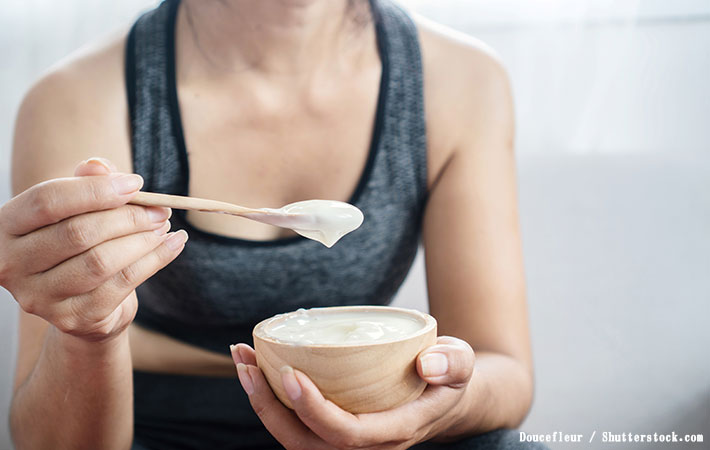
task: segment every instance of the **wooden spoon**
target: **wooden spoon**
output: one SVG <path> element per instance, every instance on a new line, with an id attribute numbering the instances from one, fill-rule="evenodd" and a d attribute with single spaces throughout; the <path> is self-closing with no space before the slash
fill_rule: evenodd
<path id="1" fill-rule="evenodd" d="M 252 219 L 248 214 L 284 214 L 282 213 L 277 213 L 278 210 L 250 208 L 225 202 L 200 198 L 156 193 L 144 192 L 140 191 L 129 203 L 138 205 L 147 206 L 169 207 L 174 209 L 191 210 L 206 212 L 222 213 L 245 217 Z"/>
<path id="2" fill-rule="evenodd" d="M 308 200 L 289 204 L 277 209 L 267 208 L 250 208 L 225 202 L 191 197 L 145 192 L 140 192 L 129 202 L 137 205 L 167 207 L 178 209 L 191 210 L 229 214 L 268 224 L 291 229 L 303 236 L 320 242 L 329 248 L 345 235 L 358 228 L 363 220 L 363 213 L 354 206 L 344 202 L 329 200 Z"/>

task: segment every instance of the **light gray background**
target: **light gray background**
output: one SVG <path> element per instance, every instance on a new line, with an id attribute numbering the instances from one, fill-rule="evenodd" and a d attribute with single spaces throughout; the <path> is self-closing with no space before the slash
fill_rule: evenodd
<path id="1" fill-rule="evenodd" d="M 661 432 L 704 433 L 706 443 L 686 448 L 710 448 L 710 364 L 708 360 L 710 301 L 710 124 L 710 3 L 702 0 L 665 1 L 555 0 L 407 0 L 408 5 L 434 19 L 474 35 L 496 49 L 510 71 L 516 96 L 521 212 L 537 380 L 535 406 L 522 429 L 536 433 L 566 432 L 597 436 L 593 445 L 552 445 L 556 448 L 599 448 L 602 431 L 645 433 Z M 50 65 L 84 43 L 131 22 L 141 10 L 155 3 L 149 0 L 111 1 L 71 0 L 0 1 L 0 204 L 9 198 L 9 163 L 12 126 L 18 103 L 30 84 Z M 0 288 L 0 449 L 11 448 L 6 424 L 16 341 L 16 305 L 9 295 Z M 425 283 L 421 256 L 397 299 L 398 304 L 426 308 Z M 623 448 L 670 448 L 666 445 L 624 444 Z"/>

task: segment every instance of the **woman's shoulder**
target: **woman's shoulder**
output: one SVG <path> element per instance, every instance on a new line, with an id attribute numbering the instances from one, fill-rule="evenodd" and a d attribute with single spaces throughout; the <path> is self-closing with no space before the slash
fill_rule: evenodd
<path id="1" fill-rule="evenodd" d="M 72 122 L 76 114 L 87 114 L 91 117 L 96 118 L 106 112 L 101 110 L 104 106 L 118 98 L 125 99 L 124 86 L 124 72 L 123 67 L 126 32 L 121 33 L 80 48 L 54 64 L 34 83 L 25 96 L 20 110 L 41 107 L 39 112 L 52 113 L 53 118 Z M 63 113 L 57 118 L 59 112 Z"/>
<path id="2" fill-rule="evenodd" d="M 450 95 L 461 94 L 461 89 L 470 89 L 475 87 L 481 90 L 499 87 L 503 84 L 507 84 L 507 73 L 500 58 L 493 49 L 483 42 L 473 37 L 436 23 L 420 16 L 414 16 L 419 33 L 425 79 L 428 78 L 443 94 L 447 93 Z"/>
<path id="3" fill-rule="evenodd" d="M 32 86 L 25 95 L 17 114 L 13 152 L 13 186 L 15 191 L 20 191 L 45 179 L 70 175 L 77 162 L 92 156 L 105 156 L 124 168 L 130 163 L 130 152 L 128 131 L 128 111 L 126 99 L 123 67 L 126 32 L 122 32 L 102 41 L 77 50 L 49 68 Z"/>
<path id="4" fill-rule="evenodd" d="M 471 135 L 482 135 L 488 132 L 491 125 L 491 117 L 497 118 L 495 126 L 512 127 L 512 107 L 510 83 L 504 65 L 496 53 L 482 41 L 433 22 L 420 16 L 413 15 L 419 34 L 423 66 L 424 89 L 429 147 L 429 165 L 433 177 L 451 156 L 452 152 L 464 146 L 462 142 L 471 139 Z"/>

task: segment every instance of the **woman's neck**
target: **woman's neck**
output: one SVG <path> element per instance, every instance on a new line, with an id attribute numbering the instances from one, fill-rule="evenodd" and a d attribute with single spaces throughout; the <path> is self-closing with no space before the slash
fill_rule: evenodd
<path id="1" fill-rule="evenodd" d="M 207 66 L 210 70 L 229 71 L 257 70 L 270 75 L 286 74 L 290 75 L 307 74 L 325 64 L 338 63 L 347 44 L 351 44 L 355 26 L 347 0 L 184 0 L 179 19 L 192 50 L 208 62 Z"/>

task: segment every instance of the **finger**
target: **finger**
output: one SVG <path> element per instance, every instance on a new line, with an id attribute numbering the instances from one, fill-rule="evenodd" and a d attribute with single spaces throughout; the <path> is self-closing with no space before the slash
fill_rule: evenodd
<path id="1" fill-rule="evenodd" d="M 313 449 L 321 449 L 332 448 L 320 439 L 300 421 L 296 415 L 282 404 L 273 393 L 262 373 L 256 366 L 239 363 L 237 369 L 239 380 L 248 396 L 253 409 L 269 432 L 286 448 Z"/>
<path id="2" fill-rule="evenodd" d="M 119 207 L 128 202 L 142 186 L 144 180 L 137 174 L 113 174 L 109 176 L 91 176 L 53 179 L 34 186 L 15 197 L 3 206 L 6 213 L 1 215 L 0 227 L 9 234 L 19 236 L 79 214 Z"/>
<path id="3" fill-rule="evenodd" d="M 26 254 L 41 254 L 42 258 L 28 258 L 23 273 L 33 274 L 45 271 L 70 258 L 80 254 L 104 242 L 131 234 L 147 231 L 161 232 L 171 214 L 171 210 L 167 208 L 151 207 L 145 207 L 134 205 L 126 205 L 121 207 L 104 211 L 88 213 L 69 218 L 55 224 L 40 229 L 12 241 L 12 247 Z"/>
<path id="4" fill-rule="evenodd" d="M 443 385 L 456 388 L 464 387 L 468 384 L 473 372 L 475 360 L 475 355 L 470 345 L 463 340 L 451 337 L 440 337 L 436 344 L 426 349 L 419 354 L 417 360 L 417 370 L 419 374 L 428 384 Z"/>
<path id="5" fill-rule="evenodd" d="M 39 275 L 38 280 L 42 286 L 52 286 L 46 291 L 49 296 L 56 299 L 64 299 L 82 294 L 93 290 L 111 278 L 122 269 L 137 261 L 160 245 L 164 240 L 170 225 L 167 221 L 164 227 L 156 233 L 150 231 L 132 234 L 104 242 L 74 257 Z"/>
<path id="6" fill-rule="evenodd" d="M 77 314 L 85 315 L 93 308 L 98 307 L 105 311 L 111 311 L 117 307 L 123 299 L 129 295 L 135 288 L 176 258 L 183 249 L 188 236 L 184 229 L 167 235 L 162 243 L 153 250 L 132 264 L 122 269 L 107 281 L 92 291 L 72 298 L 62 303 L 68 303 L 68 307 Z"/>
<path id="7" fill-rule="evenodd" d="M 386 442 L 403 441 L 409 438 L 409 429 L 400 417 L 380 416 L 375 420 L 364 423 L 356 416 L 342 409 L 331 401 L 326 399 L 312 381 L 303 373 L 287 366 L 282 369 L 282 382 L 285 390 L 294 407 L 295 411 L 302 422 L 323 439 L 339 448 L 348 447 L 377 445 Z"/>
<path id="8" fill-rule="evenodd" d="M 427 436 L 432 426 L 454 408 L 460 402 L 464 392 L 459 389 L 454 389 L 447 386 L 441 386 L 429 385 L 422 394 L 416 399 L 392 409 L 380 412 L 360 414 L 356 415 L 363 429 L 375 429 L 396 430 L 396 434 L 392 431 L 388 431 L 392 436 L 396 436 L 400 442 L 418 442 L 421 436 Z"/>
<path id="9" fill-rule="evenodd" d="M 80 177 L 81 176 L 94 176 L 107 175 L 117 171 L 116 167 L 108 160 L 100 157 L 94 157 L 82 162 L 75 168 L 74 176 Z"/>
<path id="10" fill-rule="evenodd" d="M 237 364 L 242 363 L 248 365 L 257 365 L 255 351 L 250 346 L 246 344 L 241 343 L 236 345 L 231 345 L 230 348 L 234 362 Z"/>
<path id="11" fill-rule="evenodd" d="M 244 364 L 244 363 L 236 348 L 236 344 L 230 344 L 230 353 L 232 357 L 235 367 L 240 364 Z"/>

